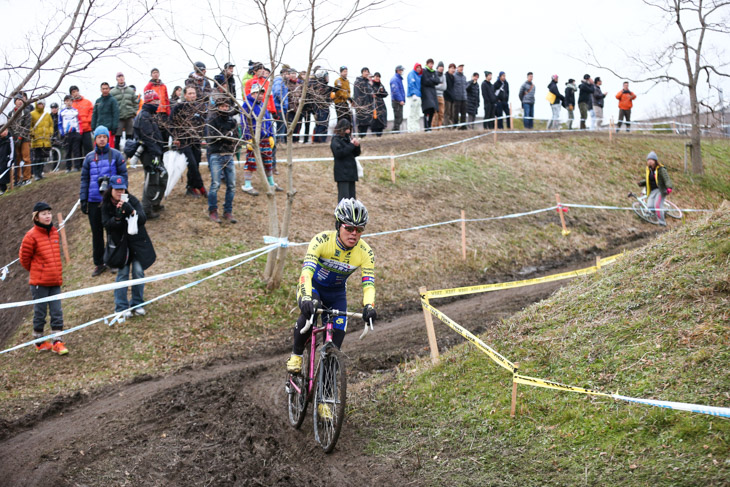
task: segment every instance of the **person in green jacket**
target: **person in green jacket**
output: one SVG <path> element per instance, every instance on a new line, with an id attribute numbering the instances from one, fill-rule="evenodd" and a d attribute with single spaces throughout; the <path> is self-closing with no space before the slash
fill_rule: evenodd
<path id="1" fill-rule="evenodd" d="M 133 128 L 134 120 L 138 110 L 139 101 L 134 87 L 125 83 L 125 77 L 122 72 L 118 72 L 116 76 L 117 84 L 110 92 L 111 96 L 114 97 L 117 102 L 119 110 L 118 123 L 116 126 L 116 139 L 114 145 L 116 149 L 120 150 L 121 139 L 122 133 L 126 132 L 128 138 L 132 138 L 134 130 Z"/>
<path id="2" fill-rule="evenodd" d="M 117 101 L 114 97 L 110 95 L 111 88 L 107 82 L 103 82 L 100 86 L 102 96 L 97 99 L 93 108 L 92 123 L 92 130 L 96 130 L 97 126 L 103 126 L 107 127 L 110 133 L 109 143 L 110 147 L 114 147 L 115 135 L 118 125 L 120 114 L 119 106 Z"/>
<path id="3" fill-rule="evenodd" d="M 662 164 L 658 163 L 658 158 L 655 152 L 651 151 L 647 156 L 646 165 L 646 178 L 637 184 L 641 187 L 645 187 L 648 194 L 647 206 L 655 211 L 659 225 L 666 226 L 665 216 L 664 201 L 668 195 L 672 193 L 672 184 L 666 169 Z"/>

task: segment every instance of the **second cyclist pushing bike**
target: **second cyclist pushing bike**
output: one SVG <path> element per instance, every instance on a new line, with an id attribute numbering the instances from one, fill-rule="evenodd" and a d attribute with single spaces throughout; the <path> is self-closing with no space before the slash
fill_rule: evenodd
<path id="1" fill-rule="evenodd" d="M 659 225 L 666 226 L 664 203 L 665 198 L 672 192 L 672 184 L 667 171 L 665 167 L 658 162 L 658 158 L 655 152 L 651 151 L 647 156 L 646 167 L 646 178 L 637 184 L 641 187 L 646 187 L 648 198 L 646 203 L 647 207 L 656 212 L 657 222 Z"/>
<path id="2" fill-rule="evenodd" d="M 358 200 L 351 198 L 341 200 L 335 209 L 336 231 L 326 231 L 318 234 L 311 240 L 305 257 L 297 291 L 298 303 L 301 311 L 293 334 L 293 351 L 287 362 L 287 371 L 293 374 L 300 373 L 302 366 L 302 356 L 309 333 L 300 333 L 315 310 L 313 300 L 320 301 L 325 307 L 340 310 L 347 310 L 346 281 L 352 273 L 361 267 L 363 294 L 363 320 L 367 323 L 375 320 L 377 316 L 374 306 L 375 296 L 374 271 L 374 254 L 370 246 L 360 238 L 368 221 L 368 212 L 365 206 Z M 347 323 L 346 314 L 334 317 L 333 343 L 340 349 L 345 336 Z"/>

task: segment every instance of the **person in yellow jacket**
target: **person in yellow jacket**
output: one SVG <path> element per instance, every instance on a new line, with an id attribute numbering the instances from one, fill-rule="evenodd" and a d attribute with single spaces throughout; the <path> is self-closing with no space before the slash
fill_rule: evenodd
<path id="1" fill-rule="evenodd" d="M 43 173 L 44 163 L 48 161 L 50 156 L 51 140 L 54 130 L 53 118 L 50 113 L 45 112 L 45 101 L 39 100 L 36 104 L 35 110 L 31 111 L 31 138 L 32 160 L 36 165 L 32 165 L 34 177 L 36 181 L 43 178 Z"/>
<path id="2" fill-rule="evenodd" d="M 348 73 L 348 69 L 345 65 L 340 68 L 340 76 L 334 83 L 334 89 L 330 95 L 334 103 L 338 122 L 343 118 L 348 120 L 352 125 L 352 116 L 350 110 L 349 102 L 353 100 L 350 95 L 350 84 L 347 78 Z"/>

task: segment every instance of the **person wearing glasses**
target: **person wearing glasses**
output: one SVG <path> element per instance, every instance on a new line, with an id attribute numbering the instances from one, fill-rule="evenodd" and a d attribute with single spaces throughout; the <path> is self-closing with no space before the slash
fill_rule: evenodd
<path id="1" fill-rule="evenodd" d="M 304 260 L 297 288 L 297 296 L 300 312 L 293 334 L 293 344 L 292 353 L 287 362 L 287 372 L 295 374 L 301 373 L 303 351 L 310 333 L 302 335 L 300 331 L 316 310 L 315 301 L 319 301 L 324 307 L 345 311 L 347 307 L 346 281 L 357 269 L 361 268 L 363 295 L 363 319 L 366 323 L 377 318 L 375 309 L 374 254 L 369 245 L 360 238 L 368 221 L 368 212 L 365 206 L 358 200 L 351 198 L 341 200 L 335 210 L 336 231 L 325 231 L 318 234 L 311 240 Z M 347 316 L 341 315 L 334 318 L 333 343 L 340 349 L 346 333 Z"/>

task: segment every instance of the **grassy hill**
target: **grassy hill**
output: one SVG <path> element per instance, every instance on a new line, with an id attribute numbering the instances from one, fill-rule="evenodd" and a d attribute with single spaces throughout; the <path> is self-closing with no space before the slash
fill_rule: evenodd
<path id="1" fill-rule="evenodd" d="M 467 218 L 487 217 L 552 206 L 558 191 L 564 202 L 625 205 L 627 193 L 644 174 L 644 157 L 651 150 L 657 151 L 675 183 L 674 201 L 684 207 L 715 207 L 730 196 L 730 142 L 709 140 L 703 146 L 708 176 L 693 179 L 682 172 L 683 140 L 677 138 L 619 137 L 610 145 L 606 137 L 578 136 L 531 139 L 501 139 L 496 146 L 489 137 L 447 149 L 397 160 L 397 182 L 390 182 L 390 161 L 365 162 L 365 179 L 357 184 L 358 195 L 368 206 L 372 218 L 367 231 L 376 232 L 456 219 L 464 208 Z M 296 282 L 305 248 L 291 248 L 282 288 L 268 294 L 259 278 L 263 269 L 263 258 L 149 306 L 146 318 L 136 318 L 121 326 L 95 325 L 68 337 L 69 360 L 54 360 L 27 349 L 0 356 L 0 414 L 12 417 L 26 412 L 32 401 L 43 403 L 56 394 L 83 391 L 145 373 L 163 373 L 186 364 L 251 349 L 258 340 L 268 340 L 278 352 L 287 350 Z M 467 260 L 461 260 L 460 226 L 453 225 L 368 239 L 377 259 L 377 301 L 383 317 L 419 308 L 416 291 L 419 286 L 446 287 L 504 279 L 529 266 L 544 270 L 574 258 L 609 249 L 623 243 L 653 235 L 659 228 L 640 222 L 632 213 L 575 209 L 566 214 L 572 234 L 563 238 L 555 211 L 513 220 L 468 224 Z M 218 226 L 208 221 L 205 202 L 183 197 L 184 187 L 178 187 L 166 201 L 167 211 L 147 226 L 159 259 L 146 273 L 151 276 L 263 246 L 262 236 L 267 234 L 266 197 L 253 198 L 238 191 L 233 208 L 240 224 Z M 291 241 L 306 242 L 315 232 L 331 228 L 336 191 L 329 163 L 297 163 L 295 169 L 296 196 Z M 84 223 L 70 237 L 73 263 L 64 270 L 64 291 L 115 280 L 109 272 L 91 280 L 91 233 Z M 364 139 L 365 155 L 398 153 L 432 146 L 464 136 L 456 132 Z M 64 314 L 67 328 L 113 312 L 112 292 L 64 301 Z M 146 285 L 145 296 L 151 298 L 211 272 Z M 78 175 L 68 174 L 34 183 L 58 191 L 77 191 Z M 295 157 L 331 156 L 328 147 L 295 147 Z M 10 346 L 32 338 L 29 318 L 5 345 Z M 131 193 L 141 196 L 142 172 L 131 174 Z M 0 211 L 7 198 L 23 198 L 23 188 L 0 199 Z M 359 303 L 359 286 L 350 285 L 351 303 Z M 286 195 L 277 194 L 279 205 L 283 207 Z M 28 225 L 25 214 L 19 224 Z"/>
<path id="2" fill-rule="evenodd" d="M 730 423 L 728 419 L 632 404 L 566 392 L 519 386 L 517 418 L 509 418 L 511 377 L 471 345 L 461 345 L 448 352 L 437 367 L 421 360 L 401 366 L 395 376 L 387 376 L 355 392 L 354 418 L 363 426 L 361 433 L 370 439 L 371 451 L 400 464 L 424 485 L 688 485 L 726 485 L 730 476 Z M 729 407 L 730 403 L 730 310 L 730 205 L 726 202 L 720 211 L 661 236 L 593 276 L 578 279 L 545 300 L 494 326 L 481 338 L 519 366 L 522 374 L 628 396 Z M 479 318 L 453 315 L 453 319 L 467 327 Z M 454 333 L 443 325 L 437 326 L 439 334 Z"/>

